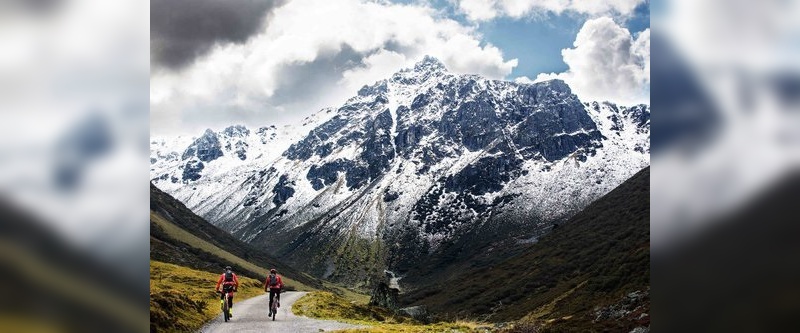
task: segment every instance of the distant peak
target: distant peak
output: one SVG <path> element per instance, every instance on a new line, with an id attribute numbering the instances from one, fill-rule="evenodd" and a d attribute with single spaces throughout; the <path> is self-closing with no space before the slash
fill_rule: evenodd
<path id="1" fill-rule="evenodd" d="M 249 129 L 248 129 L 243 125 L 233 125 L 224 129 L 224 134 L 230 137 L 243 137 L 249 135 L 250 133 Z"/>
<path id="2" fill-rule="evenodd" d="M 400 82 L 404 84 L 417 84 L 428 79 L 429 77 L 437 76 L 442 73 L 446 73 L 447 69 L 443 63 L 436 58 L 428 55 L 426 55 L 412 67 L 404 68 L 394 74 L 390 80 Z"/>
<path id="3" fill-rule="evenodd" d="M 423 59 L 415 64 L 414 69 L 416 71 L 431 71 L 446 70 L 445 65 L 441 61 L 436 58 L 429 55 L 425 55 Z"/>

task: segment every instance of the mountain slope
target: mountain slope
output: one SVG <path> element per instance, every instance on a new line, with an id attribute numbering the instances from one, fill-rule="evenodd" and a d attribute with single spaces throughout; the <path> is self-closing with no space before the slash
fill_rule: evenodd
<path id="1" fill-rule="evenodd" d="M 649 277 L 650 273 L 649 242 L 649 183 L 650 167 L 642 170 L 614 190 L 596 201 L 516 256 L 492 266 L 478 269 L 465 270 L 447 280 L 412 291 L 403 298 L 408 303 L 427 306 L 435 312 L 457 316 L 480 316 L 492 321 L 520 320 L 524 322 L 547 323 L 552 331 L 629 331 L 636 326 L 649 326 Z"/>
<path id="2" fill-rule="evenodd" d="M 270 268 L 276 268 L 287 277 L 287 283 L 295 288 L 307 289 L 323 287 L 321 282 L 291 268 L 264 252 L 240 241 L 224 231 L 212 225 L 190 211 L 181 203 L 160 190 L 151 184 L 150 189 L 151 210 L 150 215 L 151 230 L 150 245 L 150 255 L 152 260 L 183 266 L 212 273 L 220 273 L 224 267 L 230 265 L 241 275 L 260 280 L 267 275 Z"/>
<path id="3" fill-rule="evenodd" d="M 204 322 L 211 320 L 221 312 L 218 301 L 219 296 L 212 287 L 219 275 L 212 273 L 157 261 L 150 261 L 150 332 L 193 332 L 202 326 Z M 239 279 L 240 285 L 235 297 L 237 303 L 242 300 L 263 294 L 263 281 L 242 276 Z"/>
<path id="4" fill-rule="evenodd" d="M 362 89 L 339 108 L 321 110 L 299 126 L 283 127 L 272 142 L 264 138 L 268 130 L 252 132 L 242 127 L 230 127 L 220 132 L 208 131 L 194 140 L 155 139 L 151 147 L 151 173 L 154 183 L 186 204 L 195 212 L 244 241 L 267 250 L 291 264 L 318 277 L 364 286 L 387 268 L 401 275 L 410 274 L 420 267 L 440 267 L 465 260 L 483 248 L 509 238 L 522 241 L 543 235 L 553 223 L 566 219 L 649 164 L 649 106 L 622 107 L 607 103 L 582 103 L 561 80 L 524 84 L 450 73 L 438 60 L 428 57 L 417 64 Z"/>

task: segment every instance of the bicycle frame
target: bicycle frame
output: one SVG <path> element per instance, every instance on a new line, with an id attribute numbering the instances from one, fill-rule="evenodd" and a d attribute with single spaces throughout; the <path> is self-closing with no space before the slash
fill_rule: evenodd
<path id="1" fill-rule="evenodd" d="M 278 305 L 278 304 L 280 300 L 280 294 L 277 294 L 273 300 L 273 303 L 271 307 L 272 316 L 272 320 L 274 321 L 277 313 Z"/>
<path id="2" fill-rule="evenodd" d="M 227 293 L 223 291 L 219 292 L 224 295 L 220 301 L 221 303 L 221 309 L 223 313 L 224 320 L 227 322 L 229 319 L 229 310 L 228 305 L 233 294 L 233 291 L 228 291 Z"/>

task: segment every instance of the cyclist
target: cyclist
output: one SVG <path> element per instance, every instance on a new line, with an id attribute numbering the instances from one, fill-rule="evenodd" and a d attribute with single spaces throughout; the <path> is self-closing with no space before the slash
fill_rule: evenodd
<path id="1" fill-rule="evenodd" d="M 279 301 L 280 297 L 280 293 L 283 286 L 282 280 L 280 275 L 278 275 L 276 269 L 272 268 L 269 275 L 266 279 L 264 288 L 265 292 L 269 292 L 269 316 L 272 316 L 272 306 L 276 296 Z"/>
<path id="2" fill-rule="evenodd" d="M 224 300 L 225 295 L 230 292 L 234 292 L 236 292 L 239 285 L 238 278 L 235 273 L 233 273 L 230 266 L 226 266 L 224 272 L 220 276 L 217 282 L 215 290 L 219 293 L 221 292 L 221 300 Z M 233 294 L 231 293 L 231 298 L 230 296 L 228 307 L 232 310 L 233 302 Z M 220 291 L 220 287 L 222 284 L 222 291 Z M 232 317 L 232 311 L 230 312 L 230 317 Z"/>

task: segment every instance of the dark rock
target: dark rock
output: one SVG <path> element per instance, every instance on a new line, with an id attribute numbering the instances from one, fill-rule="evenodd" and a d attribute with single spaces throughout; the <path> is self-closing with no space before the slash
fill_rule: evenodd
<path id="1" fill-rule="evenodd" d="M 288 182 L 288 176 L 284 174 L 280 178 L 273 190 L 274 195 L 273 199 L 273 203 L 278 207 L 285 203 L 286 201 L 294 195 L 295 191 L 290 185 L 294 185 L 293 182 Z"/>
<path id="2" fill-rule="evenodd" d="M 496 157 L 485 157 L 480 159 L 474 163 L 469 165 L 454 175 L 448 177 L 445 181 L 445 189 L 449 192 L 468 192 L 478 196 L 487 193 L 497 192 L 503 188 L 505 183 L 521 174 L 520 168 L 523 161 L 512 156 L 505 156 L 501 155 Z"/>
<path id="3" fill-rule="evenodd" d="M 358 188 L 365 184 L 369 178 L 368 171 L 365 167 L 351 160 L 347 160 L 337 159 L 337 160 L 318 166 L 312 166 L 306 176 L 312 186 L 316 190 L 320 190 L 326 186 L 331 185 L 338 179 L 340 172 L 345 173 L 346 183 L 349 189 L 353 189 Z"/>
<path id="4" fill-rule="evenodd" d="M 199 138 L 194 141 L 184 152 L 181 159 L 185 160 L 195 156 L 202 162 L 209 162 L 223 156 L 222 148 L 216 133 L 215 133 L 208 128 L 205 133 Z"/>
<path id="5" fill-rule="evenodd" d="M 266 184 L 278 171 L 272 166 L 269 170 L 259 170 L 257 174 L 253 174 L 245 180 L 243 186 L 249 186 L 249 190 L 242 205 L 245 206 L 252 206 L 258 203 L 261 198 L 265 195 L 267 189 Z"/>
<path id="6" fill-rule="evenodd" d="M 443 132 L 444 137 L 454 142 L 461 142 L 468 150 L 475 151 L 484 148 L 501 134 L 498 124 L 499 122 L 493 106 L 489 99 L 484 98 L 463 103 L 459 108 L 453 111 L 446 113 L 440 123 L 440 131 Z"/>
<path id="7" fill-rule="evenodd" d="M 404 307 L 396 311 L 401 314 L 412 318 L 425 324 L 431 323 L 433 321 L 433 317 L 431 313 L 423 306 L 414 306 L 410 307 Z"/>
<path id="8" fill-rule="evenodd" d="M 359 131 L 355 131 L 344 133 L 347 131 L 346 130 L 341 132 L 342 135 L 338 141 L 337 139 L 336 145 L 340 147 L 342 147 L 346 146 L 352 142 L 360 141 L 364 136 L 364 133 Z"/>
<path id="9" fill-rule="evenodd" d="M 387 81 L 383 80 L 371 85 L 365 85 L 358 91 L 358 95 L 360 96 L 383 95 L 387 90 Z"/>
<path id="10" fill-rule="evenodd" d="M 288 158 L 294 160 L 307 160 L 315 153 L 321 156 L 325 153 L 331 153 L 325 149 L 320 149 L 319 146 L 344 127 L 347 123 L 347 118 L 338 115 L 316 128 L 310 131 L 308 135 L 301 141 L 290 146 L 290 147 L 283 155 Z"/>
<path id="11" fill-rule="evenodd" d="M 201 178 L 200 172 L 204 169 L 204 164 L 199 161 L 190 161 L 185 164 L 182 177 L 183 181 L 195 181 Z"/>
<path id="12" fill-rule="evenodd" d="M 236 151 L 235 152 L 237 156 L 240 160 L 245 160 L 247 157 L 246 153 L 247 151 L 248 145 L 246 142 L 242 141 L 238 141 L 235 146 L 236 147 Z"/>
<path id="13" fill-rule="evenodd" d="M 400 195 L 399 193 L 395 191 L 391 191 L 387 189 L 384 193 L 383 200 L 385 202 L 390 202 L 396 200 Z"/>
<path id="14" fill-rule="evenodd" d="M 369 180 L 375 180 L 391 167 L 391 162 L 395 156 L 394 148 L 390 134 L 392 125 L 392 118 L 388 108 L 377 116 L 372 121 L 367 132 L 371 134 L 364 143 L 364 150 L 360 156 L 367 164 L 367 168 Z"/>
<path id="15" fill-rule="evenodd" d="M 333 143 L 328 142 L 322 145 L 318 146 L 315 152 L 319 157 L 323 157 L 323 158 L 329 155 L 333 152 Z"/>
<path id="16" fill-rule="evenodd" d="M 235 126 L 230 126 L 224 129 L 223 132 L 226 136 L 233 137 L 242 138 L 248 136 L 250 133 L 249 129 L 242 125 L 233 125 Z"/>
<path id="17" fill-rule="evenodd" d="M 398 300 L 399 290 L 395 288 L 390 288 L 386 282 L 379 282 L 376 286 L 372 291 L 370 300 L 369 305 L 382 307 L 394 310 L 398 308 Z"/>

